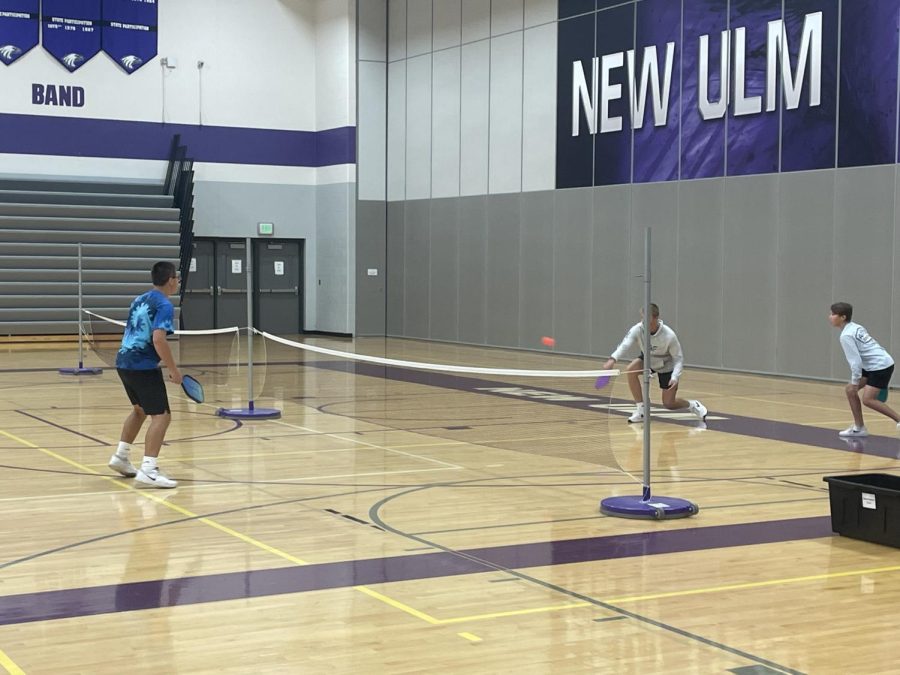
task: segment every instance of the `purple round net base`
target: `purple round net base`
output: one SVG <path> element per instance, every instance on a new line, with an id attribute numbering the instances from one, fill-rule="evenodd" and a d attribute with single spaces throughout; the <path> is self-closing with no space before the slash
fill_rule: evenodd
<path id="1" fill-rule="evenodd" d="M 640 496 L 612 496 L 600 502 L 600 511 L 604 514 L 609 516 L 626 518 L 660 520 L 690 517 L 699 512 L 699 506 L 687 500 L 672 497 L 654 496 L 647 500 Z"/>

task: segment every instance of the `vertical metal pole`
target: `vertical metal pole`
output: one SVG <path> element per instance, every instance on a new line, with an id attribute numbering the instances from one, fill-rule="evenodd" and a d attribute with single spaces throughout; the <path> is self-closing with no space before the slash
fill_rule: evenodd
<path id="1" fill-rule="evenodd" d="M 650 450 L 651 440 L 650 427 L 651 421 L 650 408 L 651 345 L 650 327 L 651 315 L 650 311 L 651 297 L 651 228 L 647 227 L 645 231 L 644 282 L 643 340 L 644 351 L 642 396 L 644 405 L 643 438 L 643 489 L 642 500 L 647 502 L 651 498 L 650 475 Z"/>
<path id="2" fill-rule="evenodd" d="M 246 282 L 247 296 L 247 324 L 248 346 L 248 407 L 251 412 L 254 408 L 253 373 L 253 299 L 251 237 L 246 237 L 246 264 L 247 278 Z"/>
<path id="3" fill-rule="evenodd" d="M 82 244 L 80 241 L 77 246 L 78 268 L 77 281 L 78 279 L 78 351 L 78 366 L 79 370 L 83 369 L 83 285 L 82 281 L 83 277 L 82 272 Z"/>

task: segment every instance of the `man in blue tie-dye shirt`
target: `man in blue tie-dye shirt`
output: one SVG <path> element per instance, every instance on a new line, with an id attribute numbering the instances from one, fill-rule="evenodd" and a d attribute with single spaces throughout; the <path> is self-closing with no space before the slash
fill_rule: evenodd
<path id="1" fill-rule="evenodd" d="M 169 379 L 178 385 L 183 381 L 165 337 L 173 333 L 174 309 L 168 297 L 178 290 L 179 280 L 173 263 L 161 261 L 152 266 L 151 275 L 154 288 L 137 297 L 131 304 L 121 346 L 116 359 L 117 370 L 133 408 L 125 422 L 116 452 L 110 459 L 109 467 L 127 477 L 135 477 L 137 482 L 159 488 L 177 488 L 177 482 L 162 473 L 158 467 L 158 457 L 171 417 L 165 385 L 160 367 L 160 360 L 167 367 Z M 133 466 L 129 458 L 130 449 L 148 414 L 151 420 L 145 439 L 145 453 L 139 470 Z"/>

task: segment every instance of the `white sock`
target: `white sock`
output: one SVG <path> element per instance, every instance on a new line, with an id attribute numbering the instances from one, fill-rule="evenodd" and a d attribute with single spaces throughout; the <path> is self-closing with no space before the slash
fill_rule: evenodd
<path id="1" fill-rule="evenodd" d="M 141 468 L 144 472 L 151 471 L 157 468 L 157 458 L 155 457 L 143 456 Z"/>
<path id="2" fill-rule="evenodd" d="M 131 444 L 121 441 L 118 444 L 117 449 L 115 454 L 121 458 L 126 459 L 129 457 L 129 453 L 131 448 Z"/>

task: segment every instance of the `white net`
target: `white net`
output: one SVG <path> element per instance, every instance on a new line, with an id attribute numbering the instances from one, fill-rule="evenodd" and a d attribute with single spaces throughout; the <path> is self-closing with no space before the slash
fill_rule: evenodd
<path id="1" fill-rule="evenodd" d="M 545 353 L 518 353 L 473 349 L 413 341 L 391 341 L 401 359 L 388 354 L 387 341 L 358 339 L 353 342 L 353 352 L 333 345 L 333 339 L 309 338 L 302 342 L 260 331 L 260 341 L 268 342 L 268 376 L 263 396 L 278 407 L 299 404 L 327 414 L 353 419 L 361 431 L 410 432 L 511 451 L 589 463 L 624 471 L 610 442 L 609 415 L 618 370 L 574 369 L 586 360 Z M 433 359 L 454 355 L 457 363 L 440 363 Z M 598 378 L 610 379 L 601 390 L 594 388 Z M 500 359 L 502 364 L 475 363 L 479 360 Z"/>
<path id="2" fill-rule="evenodd" d="M 193 376 L 204 386 L 206 402 L 213 404 L 222 403 L 228 404 L 246 397 L 246 380 L 242 379 L 246 369 L 246 350 L 239 328 L 204 330 L 178 330 L 167 339 L 174 358 L 182 372 Z M 114 368 L 125 327 L 125 322 L 85 309 L 83 324 L 84 338 L 91 351 L 107 367 Z M 259 369 L 264 376 L 265 369 L 264 365 Z"/>

